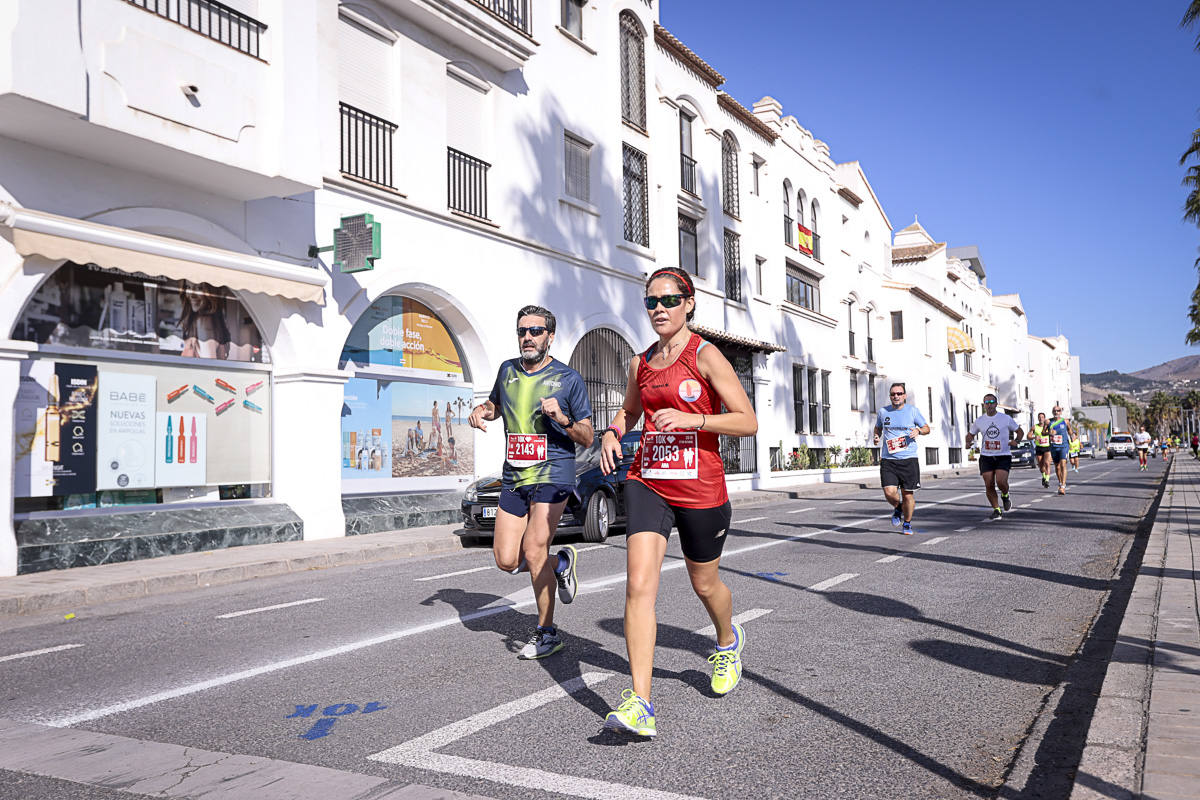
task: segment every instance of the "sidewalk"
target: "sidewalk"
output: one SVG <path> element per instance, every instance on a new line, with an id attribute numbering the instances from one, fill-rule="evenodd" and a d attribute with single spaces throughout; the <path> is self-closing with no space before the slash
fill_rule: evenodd
<path id="1" fill-rule="evenodd" d="M 1162 500 L 1154 519 L 1147 546 L 1116 641 L 1076 775 L 1071 800 L 1200 800 L 1200 617 L 1197 610 L 1200 585 L 1200 464 L 1183 450 L 1172 459 Z"/>
<path id="2" fill-rule="evenodd" d="M 316 540 L 254 545 L 141 560 L 0 578 L 0 617 L 51 612 L 71 612 L 79 608 L 119 600 L 176 592 L 300 571 L 382 561 L 461 549 L 460 524 L 449 524 L 371 534 Z M 732 493 L 731 504 L 736 507 L 802 498 L 815 498 L 844 491 L 877 486 L 877 478 L 870 482 L 820 483 Z M 927 481 L 963 474 L 968 467 L 945 468 L 927 475 Z"/>

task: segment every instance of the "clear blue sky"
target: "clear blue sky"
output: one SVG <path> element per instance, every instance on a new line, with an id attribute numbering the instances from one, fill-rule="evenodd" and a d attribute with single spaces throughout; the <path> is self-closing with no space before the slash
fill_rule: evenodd
<path id="1" fill-rule="evenodd" d="M 661 23 L 727 78 L 723 89 L 747 106 L 771 94 L 814 135 L 829 144 L 835 162 L 860 161 L 896 230 L 912 222 L 915 213 L 937 241 L 980 247 L 993 293 L 1020 292 L 1034 335 L 1067 334 L 1084 373 L 1114 369 L 1129 372 L 1200 351 L 1184 344 L 1200 230 L 1181 221 L 1183 168 L 1177 162 L 1200 121 L 1200 54 L 1191 49 L 1196 32 L 1178 28 L 1187 0 L 1151 0 L 1141 3 L 1048 1 L 1000 3 L 861 0 L 821 3 L 768 0 L 661 0 Z"/>

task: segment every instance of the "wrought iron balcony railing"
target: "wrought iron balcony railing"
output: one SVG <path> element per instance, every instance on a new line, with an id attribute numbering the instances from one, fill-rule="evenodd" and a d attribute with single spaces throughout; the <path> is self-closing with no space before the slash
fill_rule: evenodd
<path id="1" fill-rule="evenodd" d="M 474 0 L 474 2 L 508 24 L 520 30 L 527 35 L 531 35 L 531 28 L 530 5 L 529 0 Z"/>
<path id="2" fill-rule="evenodd" d="M 340 103 L 341 129 L 341 172 L 393 189 L 392 145 L 393 135 L 397 128 L 396 124 L 344 103 Z"/>
<path id="3" fill-rule="evenodd" d="M 268 28 L 264 23 L 213 0 L 126 0 L 126 2 L 181 25 L 213 40 L 256 58 L 260 58 L 260 35 Z"/>
<path id="4" fill-rule="evenodd" d="M 694 195 L 698 195 L 697 188 L 697 178 L 696 161 L 687 155 L 680 153 L 681 177 L 681 189 Z"/>
<path id="5" fill-rule="evenodd" d="M 448 206 L 452 209 L 482 219 L 488 219 L 487 190 L 487 174 L 491 165 L 475 157 L 452 148 L 448 148 Z"/>

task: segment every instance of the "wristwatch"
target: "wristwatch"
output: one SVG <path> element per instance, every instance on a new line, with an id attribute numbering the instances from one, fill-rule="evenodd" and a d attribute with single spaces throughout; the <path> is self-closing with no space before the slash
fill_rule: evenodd
<path id="1" fill-rule="evenodd" d="M 569 415 L 567 415 L 568 422 L 564 425 L 561 426 L 565 429 L 569 429 L 577 422 L 574 418 Z"/>

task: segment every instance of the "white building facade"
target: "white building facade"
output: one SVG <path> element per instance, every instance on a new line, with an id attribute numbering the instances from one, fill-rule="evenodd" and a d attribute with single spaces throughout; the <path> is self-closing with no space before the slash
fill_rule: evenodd
<path id="1" fill-rule="evenodd" d="M 654 341 L 640 301 L 646 276 L 660 266 L 680 267 L 696 275 L 697 326 L 733 363 L 760 417 L 758 436 L 721 444 L 732 491 L 825 479 L 876 459 L 869 433 L 890 381 L 902 380 L 935 429 L 920 453 L 927 469 L 960 464 L 966 426 L 987 390 L 1021 415 L 1055 398 L 1070 406 L 1072 369 L 1067 340 L 1030 337 L 1018 296 L 990 294 L 978 252 L 950 251 L 915 223 L 897 234 L 859 163 L 835 163 L 828 147 L 768 96 L 748 108 L 721 91 L 722 75 L 659 24 L 659 4 L 642 0 L 607 3 L 449 0 L 185 0 L 161 5 L 139 0 L 14 0 L 0 14 L 0 274 L 0 370 L 14 415 L 0 424 L 0 575 L 287 539 L 329 537 L 456 520 L 462 487 L 501 464 L 501 436 L 466 428 L 468 409 L 488 396 L 499 364 L 515 355 L 515 312 L 526 303 L 545 305 L 558 316 L 552 353 L 584 374 L 599 427 L 619 408 L 629 359 Z"/>

